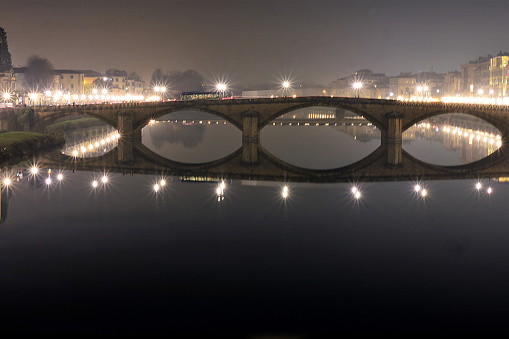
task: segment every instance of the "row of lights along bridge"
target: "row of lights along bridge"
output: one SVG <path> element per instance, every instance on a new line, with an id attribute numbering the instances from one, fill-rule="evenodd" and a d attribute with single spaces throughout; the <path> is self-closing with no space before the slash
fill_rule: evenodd
<path id="1" fill-rule="evenodd" d="M 28 94 L 29 103 L 32 105 L 51 105 L 82 104 L 112 102 L 131 102 L 154 101 L 165 101 L 165 96 L 168 91 L 167 87 L 163 85 L 155 85 L 153 89 L 152 95 L 148 96 L 127 94 L 120 96 L 110 94 L 107 88 L 100 89 L 96 88 L 92 89 L 91 94 L 80 94 L 62 93 L 61 91 L 53 92 L 49 90 L 38 92 L 34 91 Z M 408 98 L 397 97 L 391 92 L 388 99 L 392 99 L 400 101 L 421 102 L 436 102 L 440 101 L 448 103 L 485 104 L 509 105 L 509 97 L 499 98 L 493 98 L 494 90 L 490 88 L 488 97 L 485 96 L 485 92 L 482 88 L 477 91 L 478 96 L 474 97 L 444 97 L 440 98 L 431 96 L 428 85 L 424 84 L 418 84 L 415 90 L 416 96 Z M 11 91 L 3 91 L 1 98 L 2 101 L 0 107 L 8 107 L 13 105 L 13 102 L 18 100 Z M 282 96 L 287 96 L 296 97 L 292 89 L 292 85 L 290 80 L 283 80 L 280 89 Z M 363 81 L 356 81 L 350 84 L 355 97 L 359 98 L 364 86 Z M 230 93 L 226 83 L 217 83 L 215 87 L 214 92 L 222 94 Z"/>

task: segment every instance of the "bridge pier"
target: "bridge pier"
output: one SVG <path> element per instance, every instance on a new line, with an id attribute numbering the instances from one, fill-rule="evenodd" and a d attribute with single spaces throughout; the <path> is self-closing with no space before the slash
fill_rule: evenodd
<path id="1" fill-rule="evenodd" d="M 134 164 L 134 113 L 131 111 L 123 111 L 118 113 L 118 129 L 120 136 L 118 140 L 118 144 L 117 148 L 118 152 L 118 160 L 119 164 Z"/>
<path id="2" fill-rule="evenodd" d="M 258 113 L 254 112 L 247 112 L 242 115 L 242 162 L 247 165 L 253 165 L 258 163 L 258 152 L 259 138 L 258 123 L 259 117 Z"/>
<path id="3" fill-rule="evenodd" d="M 386 115 L 387 123 L 387 129 L 386 136 L 382 138 L 382 143 L 384 143 L 387 151 L 387 160 L 386 165 L 389 167 L 396 167 L 402 165 L 402 118 L 401 114 L 395 113 L 390 113 Z"/>

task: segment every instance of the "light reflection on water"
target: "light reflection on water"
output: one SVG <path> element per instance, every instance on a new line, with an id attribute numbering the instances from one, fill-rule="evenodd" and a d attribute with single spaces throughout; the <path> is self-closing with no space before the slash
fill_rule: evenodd
<path id="1" fill-rule="evenodd" d="M 199 322 L 202 333 L 225 331 L 244 333 L 248 328 L 258 332 L 293 333 L 335 332 L 339 328 L 350 333 L 361 333 L 368 323 L 381 332 L 393 332 L 395 327 L 407 332 L 437 324 L 441 331 L 466 332 L 481 331 L 487 327 L 499 331 L 505 330 L 505 308 L 509 300 L 507 293 L 509 252 L 508 211 L 509 185 L 495 180 L 417 181 L 413 182 L 326 184 L 225 180 L 202 182 L 182 181 L 176 177 L 140 175 L 127 176 L 106 171 L 78 172 L 41 169 L 34 171 L 26 165 L 2 170 L 0 245 L 0 284 L 6 292 L 1 303 L 7 313 L 4 328 L 18 330 L 21 326 L 39 333 L 47 329 L 69 333 L 77 328 L 121 333 L 158 332 L 187 332 Z M 330 126 L 307 126 L 308 131 L 336 131 Z M 4 181 L 5 176 L 11 178 L 8 186 Z"/>

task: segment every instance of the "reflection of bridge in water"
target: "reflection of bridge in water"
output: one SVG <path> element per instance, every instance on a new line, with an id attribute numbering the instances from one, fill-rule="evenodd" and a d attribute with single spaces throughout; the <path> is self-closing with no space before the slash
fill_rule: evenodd
<path id="1" fill-rule="evenodd" d="M 98 158 L 90 159 L 77 159 L 59 156 L 45 159 L 48 166 L 82 170 L 104 170 L 128 173 L 165 173 L 169 175 L 193 175 L 250 179 L 284 180 L 320 182 L 411 180 L 416 178 L 429 179 L 451 179 L 506 176 L 509 169 L 509 152 L 506 146 L 509 139 L 509 109 L 505 106 L 437 103 L 405 103 L 389 100 L 318 97 L 289 98 L 209 101 L 205 100 L 186 102 L 169 102 L 153 104 L 63 107 L 38 109 L 31 124 L 35 129 L 57 118 L 67 115 L 87 115 L 96 117 L 119 129 L 121 137 L 116 149 Z M 306 107 L 330 107 L 353 112 L 365 118 L 381 132 L 381 146 L 365 158 L 353 164 L 341 168 L 326 170 L 310 170 L 291 165 L 276 158 L 260 145 L 260 130 L 279 116 Z M 152 119 L 156 119 L 170 113 L 187 110 L 211 113 L 233 124 L 242 131 L 242 147 L 230 155 L 218 160 L 201 164 L 186 164 L 165 159 L 149 150 L 141 142 L 141 130 Z M 427 164 L 414 158 L 402 149 L 403 131 L 425 119 L 443 114 L 460 112 L 478 117 L 500 129 L 502 147 L 484 159 L 465 165 L 448 167 Z"/>

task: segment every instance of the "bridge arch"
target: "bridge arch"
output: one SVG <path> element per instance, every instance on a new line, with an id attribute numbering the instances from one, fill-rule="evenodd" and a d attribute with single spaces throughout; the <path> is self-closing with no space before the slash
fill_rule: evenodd
<path id="1" fill-rule="evenodd" d="M 146 160 L 153 164 L 170 168 L 177 173 L 184 174 L 188 171 L 193 171 L 193 173 L 200 171 L 204 171 L 221 165 L 230 161 L 234 158 L 239 156 L 242 152 L 242 147 L 236 150 L 230 154 L 218 159 L 212 161 L 200 163 L 186 163 L 168 159 L 154 152 L 140 142 L 135 142 L 134 147 L 136 154 L 142 157 Z"/>
<path id="2" fill-rule="evenodd" d="M 369 113 L 352 106 L 334 101 L 326 100 L 320 101 L 319 99 L 314 101 L 306 102 L 302 102 L 290 107 L 281 110 L 271 115 L 264 121 L 259 124 L 259 130 L 263 129 L 267 125 L 272 121 L 277 118 L 287 113 L 295 111 L 299 109 L 313 107 L 320 107 L 337 108 L 347 110 L 363 117 L 378 128 L 383 131 L 385 128 L 386 124 L 378 120 L 374 116 Z M 323 99 L 331 99 L 326 97 Z"/>
<path id="3" fill-rule="evenodd" d="M 32 130 L 37 131 L 43 132 L 45 127 L 49 125 L 55 121 L 61 118 L 71 116 L 86 116 L 95 118 L 102 121 L 118 130 L 118 123 L 107 118 L 104 115 L 98 114 L 102 111 L 66 111 L 56 111 L 52 113 L 41 116 L 37 114 L 34 119 L 31 126 Z"/>
<path id="4" fill-rule="evenodd" d="M 172 113 L 186 111 L 192 111 L 199 112 L 208 113 L 223 119 L 230 123 L 242 131 L 242 123 L 237 121 L 229 116 L 218 111 L 201 106 L 191 106 L 189 107 L 174 107 L 166 108 L 156 111 L 151 114 L 151 119 L 157 119 L 161 117 Z M 144 119 L 139 121 L 135 122 L 134 129 L 136 130 L 140 130 L 146 126 L 150 122 Z"/>
<path id="5" fill-rule="evenodd" d="M 455 109 L 439 109 L 432 111 L 427 112 L 416 117 L 403 124 L 402 129 L 405 130 L 409 128 L 423 120 L 442 115 L 447 114 L 453 114 L 455 113 L 469 115 L 480 119 L 492 125 L 496 128 L 503 132 L 505 130 L 509 130 L 509 126 L 507 126 L 507 122 L 502 119 L 496 115 L 492 114 L 488 114 L 482 110 L 454 108 Z"/>

